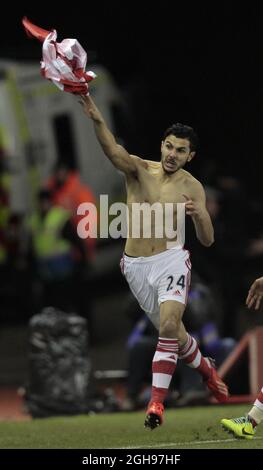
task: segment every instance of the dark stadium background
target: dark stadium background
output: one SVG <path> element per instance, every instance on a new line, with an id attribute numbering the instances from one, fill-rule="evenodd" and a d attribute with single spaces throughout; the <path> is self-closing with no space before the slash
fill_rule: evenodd
<path id="1" fill-rule="evenodd" d="M 185 122 L 193 126 L 200 135 L 201 145 L 198 159 L 192 164 L 192 171 L 201 177 L 204 160 L 216 160 L 217 171 L 242 177 L 246 180 L 252 192 L 258 192 L 260 187 L 262 111 L 262 48 L 261 19 L 255 3 L 241 5 L 234 2 L 167 2 L 154 4 L 146 2 L 124 2 L 117 6 L 117 2 L 84 2 L 78 5 L 65 6 L 60 2 L 53 5 L 41 3 L 28 7 L 24 2 L 14 9 L 7 5 L 1 24 L 1 56 L 18 59 L 40 59 L 39 43 L 25 36 L 20 21 L 25 14 L 34 22 L 45 28 L 56 28 L 61 40 L 67 37 L 76 37 L 89 53 L 90 60 L 100 62 L 109 69 L 120 86 L 127 94 L 127 100 L 132 102 L 134 139 L 129 135 L 132 141 L 132 152 L 151 158 L 158 158 L 159 141 L 165 128 L 173 121 Z"/>
<path id="2" fill-rule="evenodd" d="M 163 132 L 172 122 L 180 122 L 193 126 L 200 138 L 200 147 L 196 157 L 187 169 L 203 183 L 215 187 L 220 176 L 230 176 L 238 179 L 244 187 L 241 200 L 237 199 L 234 211 L 241 214 L 245 223 L 254 223 L 258 230 L 262 230 L 262 126 L 263 106 L 262 67 L 263 57 L 262 20 L 255 2 L 240 4 L 234 1 L 222 2 L 156 2 L 123 2 L 117 6 L 117 2 L 101 2 L 95 1 L 72 4 L 37 2 L 29 7 L 25 2 L 18 5 L 7 5 L 1 19 L 0 36 L 0 57 L 22 61 L 41 60 L 41 48 L 38 42 L 27 37 L 21 25 L 21 19 L 25 15 L 34 23 L 46 29 L 57 29 L 59 41 L 66 38 L 77 38 L 88 54 L 90 67 L 96 62 L 102 64 L 109 70 L 123 94 L 127 115 L 126 126 L 120 115 L 118 133 L 122 136 L 129 151 L 148 159 L 159 159 L 159 148 Z M 101 349 L 96 352 L 98 362 L 102 364 L 105 359 L 105 335 L 114 331 L 118 337 L 109 348 L 116 346 L 109 360 L 112 367 L 123 359 L 120 352 L 125 346 L 125 335 L 130 327 L 128 320 L 118 323 L 115 314 L 119 307 L 118 287 L 125 288 L 119 272 L 110 279 L 102 280 L 105 308 L 103 315 L 94 321 L 97 332 L 97 342 Z M 25 364 L 24 358 L 26 333 L 22 327 L 18 331 L 3 335 L 3 344 L 14 348 L 14 361 L 11 356 L 5 361 L 13 374 L 15 385 L 23 377 Z M 108 316 L 107 289 L 115 289 L 115 297 Z M 249 281 L 245 279 L 238 302 L 243 303 Z M 234 264 L 228 277 L 243 275 Z M 233 315 L 225 320 L 231 334 L 233 333 Z M 262 255 L 257 266 L 258 276 L 262 265 Z M 3 345 L 3 359 L 6 351 Z M 248 200 L 254 202 L 250 206 Z"/>

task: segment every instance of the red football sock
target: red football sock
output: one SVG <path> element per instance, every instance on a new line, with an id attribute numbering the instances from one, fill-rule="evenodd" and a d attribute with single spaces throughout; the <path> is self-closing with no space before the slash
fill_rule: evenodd
<path id="1" fill-rule="evenodd" d="M 211 365 L 209 359 L 204 357 L 203 356 L 200 351 L 197 343 L 195 339 L 188 334 L 187 335 L 187 341 L 184 346 L 179 348 L 178 358 L 184 361 L 189 367 L 194 368 L 202 375 L 204 379 L 210 378 L 211 369 Z"/>
<path id="2" fill-rule="evenodd" d="M 169 386 L 174 372 L 176 367 L 178 355 L 178 340 L 176 339 L 165 338 L 159 337 L 159 338 L 155 354 L 153 359 L 152 366 L 153 379 L 152 384 L 152 391 L 151 402 L 159 402 L 163 403 L 168 391 Z"/>

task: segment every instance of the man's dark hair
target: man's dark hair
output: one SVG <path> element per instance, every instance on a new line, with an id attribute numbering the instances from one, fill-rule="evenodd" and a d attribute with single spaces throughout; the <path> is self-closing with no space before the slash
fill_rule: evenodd
<path id="1" fill-rule="evenodd" d="M 190 143 L 190 147 L 191 151 L 196 151 L 196 150 L 198 146 L 198 137 L 192 127 L 178 123 L 174 124 L 172 124 L 165 132 L 163 137 L 163 141 L 165 140 L 167 136 L 172 135 L 173 135 L 179 138 L 183 138 L 188 139 Z"/>

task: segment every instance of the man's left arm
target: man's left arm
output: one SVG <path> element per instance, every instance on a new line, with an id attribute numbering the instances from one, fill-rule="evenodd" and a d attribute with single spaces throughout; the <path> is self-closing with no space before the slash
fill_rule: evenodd
<path id="1" fill-rule="evenodd" d="M 208 247 L 212 245 L 214 241 L 214 231 L 211 219 L 209 214 L 206 208 L 206 198 L 204 190 L 202 185 L 196 180 L 191 186 L 189 193 L 189 195 L 183 195 L 186 199 L 185 208 L 186 214 L 191 216 L 195 227 L 196 234 L 198 239 L 204 246 Z"/>

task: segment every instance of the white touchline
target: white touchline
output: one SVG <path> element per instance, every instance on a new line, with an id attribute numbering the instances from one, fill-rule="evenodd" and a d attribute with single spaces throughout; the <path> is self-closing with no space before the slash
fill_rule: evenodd
<path id="1" fill-rule="evenodd" d="M 235 442 L 244 442 L 244 440 L 239 440 L 236 438 L 232 438 L 230 439 L 206 440 L 202 441 L 188 441 L 182 442 L 164 443 L 160 442 L 153 445 L 134 446 L 124 447 L 118 447 L 118 449 L 130 450 L 135 449 L 154 448 L 160 448 L 160 446 L 170 447 L 174 447 L 178 448 L 178 446 L 191 445 L 213 444 L 214 443 Z M 262 440 L 263 438 L 263 437 L 254 437 L 253 440 Z"/>

